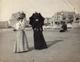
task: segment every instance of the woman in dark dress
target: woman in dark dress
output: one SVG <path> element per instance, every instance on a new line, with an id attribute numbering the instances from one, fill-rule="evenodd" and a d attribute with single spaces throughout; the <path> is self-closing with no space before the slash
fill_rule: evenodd
<path id="1" fill-rule="evenodd" d="M 62 26 L 60 32 L 64 32 L 67 31 L 67 24 L 64 22 L 62 22 Z"/>
<path id="2" fill-rule="evenodd" d="M 35 12 L 37 13 L 33 13 L 33 14 L 30 18 L 30 25 L 32 26 L 34 33 L 34 48 L 37 49 L 43 49 L 47 48 L 47 46 L 42 32 L 43 30 L 42 26 L 44 25 L 44 18 L 40 15 L 42 14 Z"/>

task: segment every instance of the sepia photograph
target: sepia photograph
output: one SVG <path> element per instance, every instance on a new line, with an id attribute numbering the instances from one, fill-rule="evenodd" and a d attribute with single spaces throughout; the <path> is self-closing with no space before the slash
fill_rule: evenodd
<path id="1" fill-rule="evenodd" d="M 80 62 L 80 0 L 0 0 L 0 62 Z"/>

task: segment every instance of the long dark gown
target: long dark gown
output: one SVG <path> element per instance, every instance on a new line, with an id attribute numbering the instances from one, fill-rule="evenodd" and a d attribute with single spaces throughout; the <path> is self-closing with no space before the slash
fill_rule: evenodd
<path id="1" fill-rule="evenodd" d="M 60 31 L 60 32 L 64 32 L 67 31 L 67 25 L 64 23 L 61 28 L 63 29 L 61 30 Z"/>
<path id="2" fill-rule="evenodd" d="M 32 26 L 34 34 L 34 48 L 37 49 L 43 49 L 47 48 L 47 46 L 42 32 L 43 31 L 42 27 L 44 23 L 44 18 L 39 14 L 35 15 L 34 13 L 30 18 L 30 23 Z M 37 22 L 36 20 L 37 18 Z"/>

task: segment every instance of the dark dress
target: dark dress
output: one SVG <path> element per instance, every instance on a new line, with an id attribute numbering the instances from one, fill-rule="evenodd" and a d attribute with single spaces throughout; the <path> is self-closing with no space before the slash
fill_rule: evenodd
<path id="1" fill-rule="evenodd" d="M 34 48 L 37 49 L 43 49 L 47 48 L 47 46 L 42 32 L 43 31 L 42 27 L 44 24 L 44 18 L 40 15 L 42 14 L 37 13 L 33 14 L 30 18 L 30 26 L 31 24 L 34 32 Z"/>
<path id="2" fill-rule="evenodd" d="M 61 28 L 63 29 L 61 30 L 60 31 L 60 32 L 64 32 L 67 31 L 67 25 L 64 23 Z"/>

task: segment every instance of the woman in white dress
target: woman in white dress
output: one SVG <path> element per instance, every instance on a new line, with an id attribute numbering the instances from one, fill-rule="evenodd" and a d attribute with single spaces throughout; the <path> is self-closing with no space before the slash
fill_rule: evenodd
<path id="1" fill-rule="evenodd" d="M 17 36 L 16 39 L 17 37 L 16 42 L 14 46 L 15 48 L 14 47 L 14 52 L 17 53 L 29 51 L 29 48 L 27 39 L 26 34 L 24 28 L 25 30 L 26 21 L 23 19 L 25 19 L 25 15 L 26 14 L 22 13 L 18 20 L 17 24 L 16 22 L 14 29 L 15 28 L 17 34 L 15 35 Z"/>

